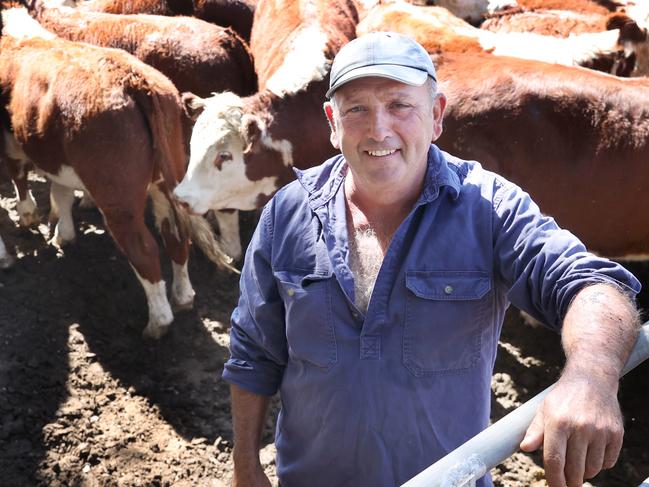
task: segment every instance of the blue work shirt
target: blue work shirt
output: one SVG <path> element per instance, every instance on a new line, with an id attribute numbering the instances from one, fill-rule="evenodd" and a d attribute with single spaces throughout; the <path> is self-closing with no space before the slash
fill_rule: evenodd
<path id="1" fill-rule="evenodd" d="M 392 487 L 404 482 L 488 426 L 492 372 L 505 311 L 510 302 L 558 331 L 572 297 L 585 283 L 612 282 L 633 296 L 641 288 L 637 280 L 620 265 L 590 254 L 573 234 L 559 228 L 552 218 L 543 216 L 527 194 L 515 185 L 471 162 L 460 160 L 431 146 L 422 194 L 393 237 L 383 261 L 365 316 L 354 304 L 354 282 L 350 268 L 344 180 L 348 165 L 341 154 L 306 172 L 298 172 L 298 179 L 278 192 L 265 208 L 247 252 L 240 283 L 241 296 L 232 317 L 231 356 L 222 374 L 225 380 L 258 395 L 272 395 L 279 390 L 282 404 L 276 430 L 277 474 L 283 487 Z M 492 485 L 488 476 L 477 485 Z"/>

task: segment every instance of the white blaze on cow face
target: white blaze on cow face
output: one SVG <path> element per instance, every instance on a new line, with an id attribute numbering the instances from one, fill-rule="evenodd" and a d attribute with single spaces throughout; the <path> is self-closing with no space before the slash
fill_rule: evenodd
<path id="1" fill-rule="evenodd" d="M 243 115 L 243 106 L 241 98 L 231 93 L 223 93 L 205 100 L 205 108 L 198 118 L 193 129 L 190 144 L 190 161 L 186 175 L 174 191 L 175 196 L 182 202 L 188 204 L 193 212 L 202 214 L 210 210 L 228 209 L 251 210 L 256 208 L 259 195 L 269 195 L 277 190 L 277 177 L 264 177 L 257 180 L 251 180 L 247 177 L 244 150 L 247 145 L 242 121 Z"/>

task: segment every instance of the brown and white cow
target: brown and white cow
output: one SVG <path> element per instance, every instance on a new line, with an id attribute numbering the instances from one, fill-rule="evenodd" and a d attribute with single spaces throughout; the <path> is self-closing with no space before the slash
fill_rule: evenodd
<path id="1" fill-rule="evenodd" d="M 631 259 L 649 259 L 649 229 L 645 210 L 649 207 L 649 112 L 649 80 L 645 78 L 619 78 L 580 68 L 572 68 L 525 60 L 484 55 L 439 56 L 436 60 L 442 90 L 448 97 L 443 133 L 437 145 L 459 156 L 480 161 L 487 167 L 518 183 L 533 196 L 544 212 L 556 218 L 560 224 L 579 236 L 590 249 L 609 256 Z"/>
<path id="2" fill-rule="evenodd" d="M 318 164 L 335 153 L 328 141 L 328 127 L 321 108 L 328 85 L 328 77 L 331 61 L 340 47 L 353 38 L 358 17 L 355 3 L 351 0 L 303 0 L 292 2 L 277 0 L 263 0 L 258 3 L 252 34 L 251 45 L 261 91 L 253 96 L 242 98 L 230 93 L 219 94 L 209 98 L 194 100 L 193 107 L 200 113 L 192 132 L 188 173 L 174 191 L 175 195 L 198 213 L 226 209 L 249 210 L 259 208 L 282 186 L 294 179 L 293 167 L 304 168 Z M 236 221 L 230 214 L 228 222 L 230 237 L 224 239 L 238 242 L 238 229 L 233 226 Z"/>
<path id="3" fill-rule="evenodd" d="M 232 27 L 244 40 L 249 41 L 255 7 L 258 0 L 77 0 L 77 5 L 84 10 L 117 14 L 148 14 L 170 16 L 180 15 L 191 16 L 225 27 Z"/>
<path id="4" fill-rule="evenodd" d="M 67 7 L 47 8 L 41 0 L 36 0 L 32 13 L 42 26 L 59 36 L 69 40 L 87 42 L 98 46 L 119 48 L 131 53 L 141 60 L 157 69 L 170 78 L 180 92 L 188 91 L 200 96 L 207 96 L 216 92 L 231 91 L 243 96 L 256 92 L 256 79 L 252 58 L 245 42 L 232 30 L 189 17 L 167 17 L 155 15 L 121 15 L 81 11 Z"/>
<path id="5" fill-rule="evenodd" d="M 524 32 L 561 37 L 566 37 L 588 33 L 602 32 L 608 30 L 619 29 L 618 43 L 626 49 L 619 51 L 617 57 L 609 56 L 601 56 L 581 65 L 620 76 L 644 76 L 649 74 L 649 43 L 647 39 L 647 29 L 641 27 L 632 19 L 625 14 L 617 12 L 606 15 L 594 14 L 586 14 L 568 11 L 545 10 L 541 11 L 524 11 L 512 12 L 491 16 L 481 25 L 481 29 L 502 33 L 507 32 Z"/>
<path id="6" fill-rule="evenodd" d="M 613 74 L 642 74 L 649 71 L 649 41 L 646 30 L 642 30 L 630 19 L 626 17 L 616 19 L 621 27 L 602 32 L 588 33 L 562 38 L 531 33 L 506 32 L 496 33 L 476 28 L 462 21 L 442 7 L 420 7 L 401 2 L 373 7 L 357 27 L 357 35 L 377 30 L 390 30 L 405 33 L 418 39 L 423 45 L 433 43 L 440 45 L 442 50 L 457 50 L 458 43 L 468 49 L 471 45 L 474 52 L 487 52 L 500 56 L 510 56 L 567 65 L 579 65 L 604 70 Z"/>
<path id="7" fill-rule="evenodd" d="M 1 96 L 11 125 L 3 127 L 3 162 L 9 166 L 22 167 L 33 163 L 51 182 L 52 207 L 58 217 L 54 238 L 56 244 L 63 245 L 76 239 L 71 210 L 74 188 L 89 192 L 102 213 L 107 226 L 119 248 L 125 253 L 145 291 L 149 309 L 149 320 L 143 335 L 157 339 L 167 331 L 173 318 L 160 268 L 158 247 L 144 221 L 147 194 L 151 197 L 155 222 L 172 262 L 173 276 L 170 299 L 176 308 L 192 307 L 194 294 L 187 272 L 189 234 L 193 237 L 210 258 L 227 267 L 229 261 L 221 253 L 212 236 L 210 227 L 204 220 L 192 218 L 171 198 L 171 190 L 184 175 L 186 158 L 186 139 L 181 101 L 178 92 L 170 81 L 157 71 L 123 51 L 96 47 L 59 39 L 42 32 L 30 33 L 19 27 L 39 25 L 21 8 L 3 12 L 4 31 L 0 41 L 0 78 Z"/>
<path id="8" fill-rule="evenodd" d="M 544 212 L 551 214 L 564 226 L 580 236 L 592 250 L 611 256 L 630 258 L 647 258 L 649 254 L 649 228 L 646 224 L 645 208 L 649 208 L 649 165 L 649 82 L 644 78 L 624 79 L 585 69 L 472 52 L 465 46 L 456 45 L 455 50 L 439 56 L 439 44 L 428 38 L 428 45 L 433 45 L 442 91 L 448 95 L 448 105 L 440 147 L 460 156 L 481 161 L 485 167 L 496 171 L 520 184 L 534 196 Z M 241 154 L 256 138 L 249 128 L 257 125 L 245 104 L 233 102 L 232 127 L 226 127 L 217 100 L 207 99 L 205 125 L 192 136 L 203 135 L 205 147 L 214 142 L 209 139 L 209 128 L 223 123 L 219 140 L 226 144 L 213 149 L 211 155 L 189 165 L 195 178 L 215 178 L 227 168 L 243 176 L 259 172 L 248 152 Z M 232 195 L 230 202 L 234 205 L 235 197 L 246 201 L 247 208 L 260 203 L 259 188 L 223 177 L 218 192 L 211 192 L 207 184 L 202 191 L 185 193 L 196 209 L 214 204 L 221 205 L 220 194 Z M 285 120 L 283 129 L 286 134 L 298 126 L 301 136 L 309 132 L 300 128 L 312 118 L 293 113 L 293 120 Z M 323 99 L 312 100 L 313 108 L 303 107 L 304 114 L 319 109 Z M 308 142 L 320 147 L 328 138 L 328 134 L 320 134 L 321 140 Z M 260 145 L 258 157 L 273 151 Z M 279 133 L 279 124 L 275 122 L 272 133 Z M 214 117 L 207 111 L 214 108 Z"/>

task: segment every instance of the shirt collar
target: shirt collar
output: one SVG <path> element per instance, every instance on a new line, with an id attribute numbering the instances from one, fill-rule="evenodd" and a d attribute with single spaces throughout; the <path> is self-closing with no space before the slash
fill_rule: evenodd
<path id="1" fill-rule="evenodd" d="M 309 195 L 309 205 L 313 209 L 326 204 L 338 192 L 346 174 L 347 164 L 343 156 L 340 154 L 327 160 L 320 166 L 302 171 L 293 167 L 296 177 Z M 424 188 L 418 200 L 417 205 L 427 203 L 438 197 L 441 188 L 445 186 L 449 188 L 451 197 L 455 200 L 459 197 L 461 186 L 459 171 L 459 166 L 455 164 L 449 164 L 449 159 L 454 162 L 455 158 L 437 148 L 436 146 L 431 144 L 428 153 L 428 157 Z"/>

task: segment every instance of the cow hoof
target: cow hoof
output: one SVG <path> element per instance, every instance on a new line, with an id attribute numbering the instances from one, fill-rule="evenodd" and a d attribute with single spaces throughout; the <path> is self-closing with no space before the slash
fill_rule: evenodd
<path id="1" fill-rule="evenodd" d="M 76 234 L 71 237 L 67 237 L 60 234 L 55 229 L 55 234 L 50 243 L 57 248 L 61 249 L 68 245 L 73 244 L 76 240 Z"/>
<path id="2" fill-rule="evenodd" d="M 0 269 L 8 269 L 13 266 L 14 262 L 15 264 L 16 258 L 11 255 L 7 255 L 0 258 Z"/>
<path id="3" fill-rule="evenodd" d="M 143 338 L 146 339 L 158 340 L 168 333 L 169 329 L 170 329 L 170 325 L 163 326 L 161 325 L 154 325 L 149 323 L 142 333 Z"/>
<path id="4" fill-rule="evenodd" d="M 177 302 L 173 299 L 171 305 L 172 306 L 172 310 L 174 313 L 182 311 L 185 311 L 193 309 L 194 301 L 193 297 L 192 296 L 191 300 L 184 302 Z"/>

